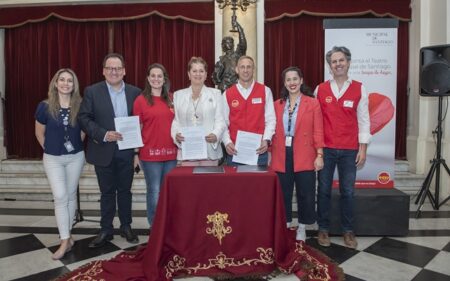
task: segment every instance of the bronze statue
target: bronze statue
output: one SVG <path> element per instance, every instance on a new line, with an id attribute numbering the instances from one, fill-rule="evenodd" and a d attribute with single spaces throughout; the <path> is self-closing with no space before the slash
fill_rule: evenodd
<path id="1" fill-rule="evenodd" d="M 222 48 L 224 55 L 220 56 L 219 61 L 216 62 L 214 70 L 212 74 L 212 79 L 215 85 L 223 92 L 229 87 L 237 82 L 238 78 L 235 69 L 238 59 L 242 56 L 246 54 L 247 44 L 246 38 L 244 32 L 242 28 L 236 20 L 236 16 L 232 16 L 232 25 L 233 29 L 239 33 L 239 43 L 234 51 L 234 40 L 231 36 L 227 36 L 222 39 Z"/>

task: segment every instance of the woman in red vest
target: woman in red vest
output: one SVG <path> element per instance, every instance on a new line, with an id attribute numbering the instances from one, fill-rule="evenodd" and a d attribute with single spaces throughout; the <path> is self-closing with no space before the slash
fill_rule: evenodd
<path id="1" fill-rule="evenodd" d="M 324 144 L 322 113 L 318 102 L 311 93 L 310 89 L 304 84 L 302 71 L 297 67 L 288 67 L 282 73 L 282 78 L 284 82 L 284 86 L 281 91 L 281 98 L 274 103 L 276 118 L 276 130 L 273 138 L 271 167 L 277 172 L 283 190 L 287 224 L 289 228 L 292 221 L 292 197 L 295 182 L 297 200 L 298 218 L 299 226 L 297 230 L 297 240 L 306 240 L 305 224 L 312 224 L 316 221 L 315 202 L 316 171 L 323 169 L 323 153 L 322 149 Z"/>

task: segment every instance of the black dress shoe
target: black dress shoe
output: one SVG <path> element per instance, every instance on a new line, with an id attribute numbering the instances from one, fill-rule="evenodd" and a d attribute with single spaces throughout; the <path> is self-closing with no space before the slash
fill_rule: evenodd
<path id="1" fill-rule="evenodd" d="M 139 242 L 138 236 L 135 234 L 133 232 L 131 228 L 132 227 L 127 226 L 129 227 L 125 227 L 120 230 L 120 236 L 126 238 L 127 242 L 135 244 Z"/>
<path id="2" fill-rule="evenodd" d="M 88 247 L 91 248 L 97 248 L 102 247 L 108 242 L 106 241 L 110 241 L 113 239 L 113 235 L 111 234 L 107 234 L 103 232 L 100 232 L 96 237 L 96 238 L 89 243 Z"/>

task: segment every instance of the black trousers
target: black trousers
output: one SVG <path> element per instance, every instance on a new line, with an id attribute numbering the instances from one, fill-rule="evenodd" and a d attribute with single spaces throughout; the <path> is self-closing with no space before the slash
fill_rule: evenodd
<path id="1" fill-rule="evenodd" d="M 286 154 L 285 173 L 277 172 L 282 188 L 287 222 L 292 222 L 292 202 L 294 185 L 296 189 L 296 193 L 298 216 L 299 223 L 306 224 L 313 224 L 316 220 L 317 217 L 315 208 L 316 180 L 316 174 L 315 170 L 307 171 L 294 172 L 293 149 L 292 147 L 286 147 Z"/>
<path id="2" fill-rule="evenodd" d="M 132 199 L 131 189 L 134 171 L 133 166 L 133 151 L 127 150 L 120 151 L 117 148 L 111 162 L 107 167 L 95 166 L 95 170 L 97 177 L 101 193 L 100 205 L 101 211 L 101 219 L 100 223 L 102 232 L 109 234 L 113 234 L 113 221 L 116 211 L 116 203 L 117 201 L 118 213 L 121 225 L 121 228 L 129 226 L 132 222 L 132 211 L 131 213 Z"/>

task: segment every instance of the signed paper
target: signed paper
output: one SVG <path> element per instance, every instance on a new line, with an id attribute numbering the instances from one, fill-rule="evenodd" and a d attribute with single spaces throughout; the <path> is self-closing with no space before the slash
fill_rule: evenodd
<path id="1" fill-rule="evenodd" d="M 232 161 L 238 163 L 250 165 L 257 165 L 258 157 L 259 155 L 255 152 L 261 145 L 262 135 L 243 131 L 238 131 L 237 134 L 235 148 L 237 151 L 237 155 L 233 155 Z"/>
<path id="2" fill-rule="evenodd" d="M 194 126 L 190 127 L 181 127 L 181 133 L 185 140 L 181 142 L 181 148 L 182 160 L 194 160 L 207 159 L 207 144 L 205 138 L 205 133 L 203 127 L 199 126 Z"/>
<path id="3" fill-rule="evenodd" d="M 120 150 L 142 147 L 143 145 L 140 126 L 139 121 L 139 116 L 130 116 L 128 117 L 118 117 L 114 118 L 115 125 L 116 131 L 122 134 L 122 141 L 117 141 L 119 149 Z"/>

